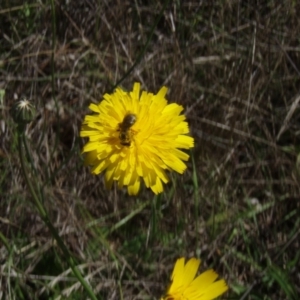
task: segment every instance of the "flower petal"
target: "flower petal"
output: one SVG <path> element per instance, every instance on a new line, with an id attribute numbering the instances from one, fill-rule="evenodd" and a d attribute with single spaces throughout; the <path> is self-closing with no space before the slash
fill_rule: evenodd
<path id="1" fill-rule="evenodd" d="M 195 278 L 198 269 L 200 264 L 200 260 L 195 258 L 191 258 L 185 265 L 185 258 L 181 258 L 176 261 L 173 272 L 171 278 L 172 282 L 165 296 L 160 299 L 163 300 L 212 300 L 224 293 L 228 290 L 228 286 L 224 280 L 220 280 L 216 281 L 218 274 L 212 270 L 208 270 L 203 273 Z"/>
<path id="2" fill-rule="evenodd" d="M 189 156 L 178 148 L 188 149 L 194 146 L 193 138 L 185 135 L 189 130 L 185 116 L 181 114 L 183 107 L 175 103 L 169 104 L 165 98 L 167 91 L 167 87 L 162 87 L 156 95 L 140 90 L 140 83 L 135 83 L 131 92 L 127 92 L 118 87 L 113 94 L 104 94 L 103 101 L 98 104 L 91 103 L 89 107 L 94 114 L 85 116 L 80 133 L 80 137 L 85 137 L 89 139 L 83 148 L 85 155 L 85 164 L 92 166 L 91 172 L 95 175 L 105 171 L 106 186 L 111 188 L 113 181 L 117 181 L 119 189 L 127 185 L 129 194 L 135 194 L 139 191 L 142 178 L 148 188 L 156 194 L 163 192 L 163 183 L 167 183 L 169 180 L 165 170 L 174 170 L 179 173 L 183 173 L 186 168 L 184 161 L 188 160 Z M 135 114 L 135 122 L 129 124 L 125 121 L 128 114 Z"/>

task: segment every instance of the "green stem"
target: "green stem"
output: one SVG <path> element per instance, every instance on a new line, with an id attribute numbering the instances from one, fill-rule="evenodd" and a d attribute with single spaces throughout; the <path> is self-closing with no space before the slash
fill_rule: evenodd
<path id="1" fill-rule="evenodd" d="M 58 245 L 62 251 L 66 259 L 69 266 L 86 291 L 89 295 L 91 299 L 96 300 L 97 299 L 91 288 L 85 280 L 76 265 L 72 257 L 60 236 L 48 217 L 47 213 L 44 207 L 36 193 L 28 174 L 26 167 L 26 162 L 25 157 L 23 151 L 23 145 L 25 145 L 25 138 L 24 131 L 18 131 L 18 147 L 21 164 L 22 169 L 26 183 L 29 189 L 34 201 L 36 208 L 37 208 L 42 219 L 49 229 L 52 235 L 56 241 Z"/>
<path id="2" fill-rule="evenodd" d="M 1 231 L 0 234 L 0 240 L 1 240 L 3 244 L 6 248 L 8 252 L 11 252 L 11 248 L 9 244 L 9 243 L 6 238 L 2 233 Z"/>

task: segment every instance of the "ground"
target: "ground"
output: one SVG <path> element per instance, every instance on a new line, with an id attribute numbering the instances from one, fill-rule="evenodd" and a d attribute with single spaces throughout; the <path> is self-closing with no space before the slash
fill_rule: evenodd
<path id="1" fill-rule="evenodd" d="M 175 260 L 181 256 L 202 258 L 201 271 L 212 267 L 231 287 L 222 299 L 298 299 L 300 274 L 299 263 L 300 186 L 299 181 L 299 94 L 300 74 L 299 19 L 300 3 L 294 0 L 278 1 L 142 1 L 95 0 L 67 1 L 6 1 L 0 4 L 0 183 L 0 299 L 88 299 L 87 294 L 72 273 L 67 259 L 38 211 L 23 174 L 18 149 L 17 129 L 9 112 L 16 101 L 27 98 L 36 106 L 37 115 L 26 128 L 27 158 L 31 157 L 28 174 L 45 207 L 49 219 L 59 233 L 69 252 L 99 299 L 159 299 L 166 289 Z M 158 196 L 143 186 L 138 196 L 128 196 L 126 189 L 105 189 L 103 175 L 91 175 L 89 167 L 83 164 L 82 146 L 88 141 L 79 137 L 81 125 L 90 103 L 98 103 L 118 86 L 130 91 L 134 82 L 140 82 L 144 90 L 155 93 L 163 86 L 168 87 L 167 100 L 183 106 L 195 142 L 184 175 L 168 172 L 171 180 Z"/>

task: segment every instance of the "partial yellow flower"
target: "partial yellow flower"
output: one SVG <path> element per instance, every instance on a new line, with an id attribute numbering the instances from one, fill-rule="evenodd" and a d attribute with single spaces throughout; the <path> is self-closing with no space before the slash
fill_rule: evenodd
<path id="1" fill-rule="evenodd" d="M 195 278 L 201 261 L 195 258 L 191 258 L 185 265 L 185 258 L 181 258 L 176 261 L 173 272 L 171 278 L 171 284 L 165 296 L 162 297 L 161 300 L 210 300 L 214 299 L 227 291 L 228 287 L 225 281 L 221 280 L 215 281 L 219 275 L 215 271 L 211 269 L 206 271 Z"/>
<path id="2" fill-rule="evenodd" d="M 183 107 L 175 103 L 169 104 L 165 98 L 167 87 L 162 87 L 156 95 L 144 91 L 140 93 L 140 83 L 135 83 L 131 92 L 126 92 L 119 87 L 113 94 L 105 94 L 103 100 L 98 104 L 90 104 L 89 108 L 93 111 L 94 115 L 87 115 L 84 120 L 80 136 L 90 138 L 82 151 L 86 153 L 85 164 L 92 166 L 91 173 L 98 174 L 105 171 L 105 182 L 107 187 L 111 188 L 113 181 L 117 181 L 119 189 L 127 185 L 130 196 L 138 193 L 142 178 L 147 187 L 157 194 L 163 192 L 163 183 L 167 183 L 169 180 L 165 170 L 174 170 L 182 175 L 186 167 L 185 162 L 190 156 L 178 148 L 188 149 L 194 146 L 194 139 L 187 135 L 189 131 L 188 124 L 185 120 L 185 116 L 181 114 Z"/>

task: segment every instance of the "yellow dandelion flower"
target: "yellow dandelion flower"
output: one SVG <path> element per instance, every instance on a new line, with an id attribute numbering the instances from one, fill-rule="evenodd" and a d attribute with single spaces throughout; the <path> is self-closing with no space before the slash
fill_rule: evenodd
<path id="1" fill-rule="evenodd" d="M 190 156 L 178 148 L 188 149 L 194 146 L 194 139 L 187 135 L 189 131 L 188 124 L 185 120 L 185 116 L 180 114 L 184 108 L 176 103 L 169 104 L 165 98 L 167 87 L 162 87 L 156 95 L 145 91 L 140 94 L 140 83 L 135 83 L 131 92 L 126 92 L 119 88 L 112 94 L 105 94 L 102 101 L 98 104 L 90 104 L 89 108 L 93 111 L 94 115 L 87 115 L 84 120 L 80 134 L 81 137 L 88 137 L 89 140 L 83 149 L 86 164 L 92 166 L 91 173 L 98 174 L 105 171 L 105 182 L 107 187 L 111 188 L 113 181 L 117 181 L 119 187 L 128 186 L 128 194 L 133 195 L 138 193 L 142 178 L 147 187 L 157 194 L 163 191 L 163 183 L 167 183 L 169 180 L 165 170 L 174 170 L 182 175 L 186 167 L 185 162 Z"/>
<path id="2" fill-rule="evenodd" d="M 195 258 L 191 258 L 185 265 L 185 258 L 181 258 L 176 261 L 173 272 L 171 278 L 171 284 L 165 296 L 160 299 L 163 300 L 210 300 L 214 299 L 227 291 L 228 287 L 225 281 L 221 280 L 215 281 L 219 275 L 213 270 L 208 270 L 201 274 L 195 278 L 201 261 Z"/>

